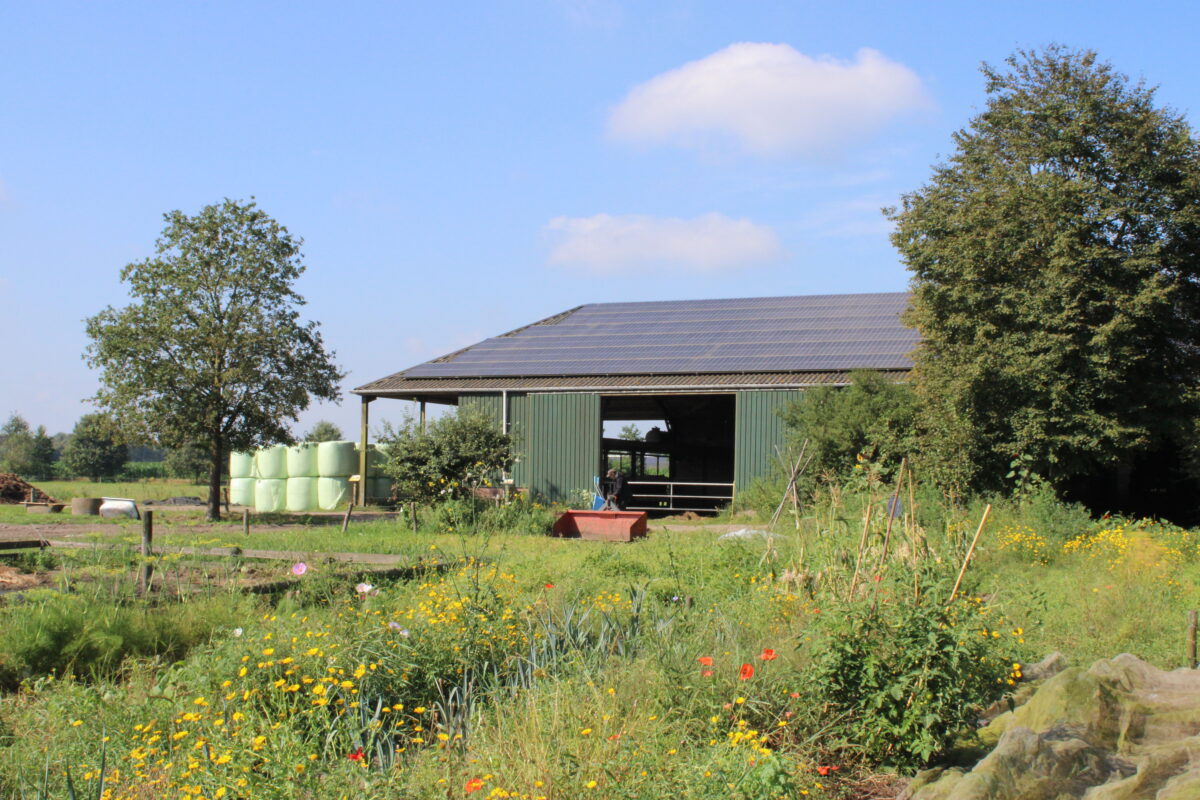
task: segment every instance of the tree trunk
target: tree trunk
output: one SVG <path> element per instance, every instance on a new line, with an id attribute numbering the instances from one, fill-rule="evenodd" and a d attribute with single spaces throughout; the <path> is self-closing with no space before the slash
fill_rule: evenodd
<path id="1" fill-rule="evenodd" d="M 219 432 L 214 432 L 211 439 L 210 452 L 211 459 L 209 473 L 208 520 L 213 521 L 220 521 L 221 513 L 220 509 L 221 503 L 222 475 L 225 456 L 223 439 Z"/>

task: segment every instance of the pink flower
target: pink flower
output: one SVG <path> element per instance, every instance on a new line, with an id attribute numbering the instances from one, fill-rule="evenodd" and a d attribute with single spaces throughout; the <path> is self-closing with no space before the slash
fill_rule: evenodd
<path id="1" fill-rule="evenodd" d="M 297 562 L 292 566 L 291 570 L 294 575 L 299 576 L 303 576 L 308 570 L 306 563 L 302 562 Z"/>

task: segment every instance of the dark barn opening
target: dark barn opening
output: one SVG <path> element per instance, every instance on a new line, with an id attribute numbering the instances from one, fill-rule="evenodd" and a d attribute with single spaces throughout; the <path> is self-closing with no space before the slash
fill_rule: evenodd
<path id="1" fill-rule="evenodd" d="M 680 395 L 622 395 L 601 397 L 601 423 L 628 421 L 662 421 L 666 427 L 651 427 L 640 441 L 606 437 L 601 442 L 602 464 L 623 470 L 630 482 L 634 496 L 631 510 L 712 512 L 729 502 L 733 495 L 736 398 L 734 394 L 684 394 Z"/>

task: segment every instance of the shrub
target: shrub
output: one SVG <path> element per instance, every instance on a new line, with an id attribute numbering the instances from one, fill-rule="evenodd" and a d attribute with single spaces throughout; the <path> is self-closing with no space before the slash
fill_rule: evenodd
<path id="1" fill-rule="evenodd" d="M 457 413 L 434 420 L 425 431 L 410 416 L 397 431 L 387 427 L 380 440 L 385 446 L 389 458 L 384 470 L 395 481 L 398 498 L 407 501 L 430 502 L 441 499 L 467 496 L 472 488 L 493 483 L 501 473 L 511 468 L 513 461 L 513 441 L 511 436 L 498 430 L 491 419 L 478 412 L 460 409 Z"/>
<path id="2" fill-rule="evenodd" d="M 891 582 L 881 585 L 877 595 L 839 604 L 820 616 L 826 625 L 812 662 L 810 691 L 824 700 L 839 719 L 834 730 L 846 743 L 853 743 L 869 760 L 907 770 L 918 768 L 946 749 L 977 719 L 981 709 L 1002 696 L 1021 674 L 1009 651 L 1014 634 L 1001 628 L 1004 621 L 979 598 L 966 595 L 947 607 L 950 584 L 925 569 L 918 577 L 924 593 L 912 600 L 913 573 L 897 569 Z"/>

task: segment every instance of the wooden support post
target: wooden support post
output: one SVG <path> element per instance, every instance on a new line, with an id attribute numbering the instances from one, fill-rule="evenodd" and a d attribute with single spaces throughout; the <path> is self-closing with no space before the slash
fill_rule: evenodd
<path id="1" fill-rule="evenodd" d="M 250 536 L 250 513 L 248 508 L 243 508 L 242 521 L 243 534 L 246 536 Z"/>
<path id="2" fill-rule="evenodd" d="M 855 567 L 847 598 L 848 601 L 853 599 L 868 537 L 873 505 L 873 501 L 868 493 L 867 507 L 862 534 L 858 550 Z"/>
<path id="3" fill-rule="evenodd" d="M 355 493 L 355 499 L 359 505 L 366 505 L 368 456 L 368 441 L 369 405 L 375 398 L 363 396 L 361 406 L 360 448 L 359 457 L 359 480 Z"/>
<path id="4" fill-rule="evenodd" d="M 1197 636 L 1198 614 L 1197 610 L 1190 610 L 1188 616 L 1189 620 L 1187 641 L 1188 651 L 1188 661 L 1187 665 L 1189 669 L 1195 669 L 1197 666 Z"/>
<path id="5" fill-rule="evenodd" d="M 427 429 L 426 422 L 426 401 L 422 399 L 419 403 L 419 413 L 420 429 L 423 434 Z"/>
<path id="6" fill-rule="evenodd" d="M 143 522 L 141 548 L 142 561 L 139 578 L 139 593 L 144 597 L 148 592 L 151 584 L 153 568 L 150 558 L 152 555 L 153 511 L 147 510 L 143 512 Z"/>
<path id="7" fill-rule="evenodd" d="M 991 504 L 988 504 L 985 508 L 978 527 L 968 550 L 949 599 L 947 605 L 951 604 L 955 599 L 962 580 L 970 561 L 987 519 L 991 509 Z"/>
<path id="8" fill-rule="evenodd" d="M 341 534 L 345 535 L 355 505 L 353 499 L 349 504 L 344 516 L 341 528 Z"/>

